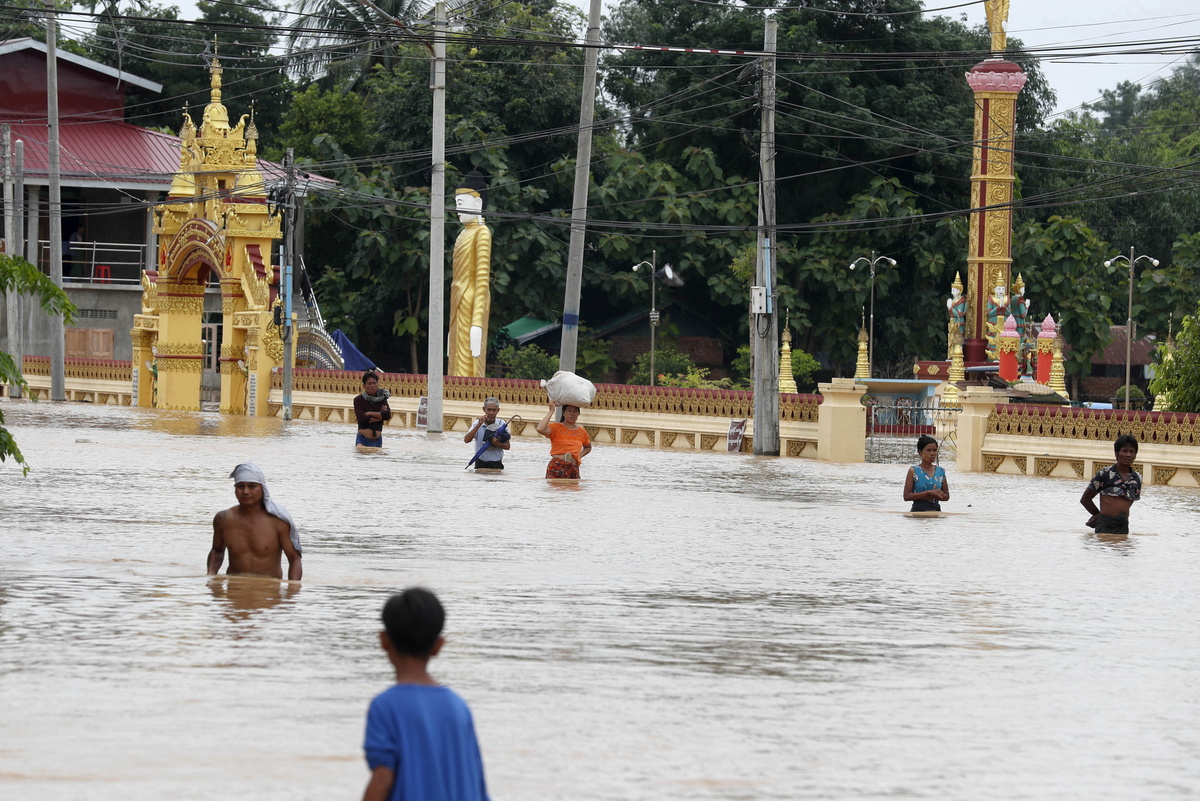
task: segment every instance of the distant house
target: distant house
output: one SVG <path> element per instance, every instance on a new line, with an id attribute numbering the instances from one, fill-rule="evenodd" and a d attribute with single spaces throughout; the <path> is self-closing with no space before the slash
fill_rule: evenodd
<path id="1" fill-rule="evenodd" d="M 49 242 L 48 200 L 47 46 L 39 41 L 26 38 L 0 42 L 0 123 L 9 125 L 13 139 L 24 142 L 23 255 L 49 273 L 50 247 L 62 248 L 64 287 L 78 309 L 75 327 L 66 329 L 67 357 L 129 360 L 132 355 L 130 331 L 141 308 L 143 269 L 155 270 L 158 244 L 154 229 L 154 205 L 164 198 L 180 165 L 180 137 L 125 123 L 125 94 L 129 86 L 160 93 L 163 86 L 63 50 L 57 50 L 62 242 Z M 30 308 L 21 317 L 23 355 L 50 355 L 50 322 Z M 213 331 L 205 371 L 214 375 L 217 368 L 217 328 L 221 312 L 220 290 L 214 282 L 205 298 L 205 326 Z M 0 349 L 15 351 L 7 340 L 6 303 L 0 304 Z M 259 168 L 268 182 L 283 174 L 281 166 L 259 159 Z"/>
<path id="2" fill-rule="evenodd" d="M 1080 379 L 1080 397 L 1076 400 L 1109 402 L 1125 384 L 1126 346 L 1126 327 L 1114 325 L 1110 330 L 1112 338 L 1106 349 L 1092 355 L 1090 374 Z M 1145 368 L 1156 363 L 1156 338 L 1152 335 L 1134 340 L 1130 345 L 1130 380 L 1132 385 L 1139 387 L 1148 395 L 1149 377 Z"/>

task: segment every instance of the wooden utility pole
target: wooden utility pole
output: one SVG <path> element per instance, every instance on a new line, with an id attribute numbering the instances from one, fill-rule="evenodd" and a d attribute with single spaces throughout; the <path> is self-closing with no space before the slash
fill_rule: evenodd
<path id="1" fill-rule="evenodd" d="M 583 263 L 586 226 L 596 88 L 596 80 L 600 35 L 601 0 L 591 0 L 585 47 L 585 59 L 581 103 L 567 269 L 563 311 L 559 370 L 574 371 L 576 367 Z"/>
<path id="2" fill-rule="evenodd" d="M 775 88 L 777 23 L 772 17 L 765 21 L 764 54 L 761 60 L 760 219 L 756 265 L 756 286 L 752 292 L 751 318 L 754 366 L 754 413 L 753 452 L 758 455 L 780 455 L 779 416 L 779 354 L 776 303 L 776 274 L 775 243 L 776 208 L 775 167 Z"/>

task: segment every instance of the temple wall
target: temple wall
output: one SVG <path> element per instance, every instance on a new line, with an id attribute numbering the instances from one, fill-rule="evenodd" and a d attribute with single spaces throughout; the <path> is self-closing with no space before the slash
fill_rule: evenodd
<path id="1" fill-rule="evenodd" d="M 1135 469 L 1142 475 L 1144 483 L 1184 487 L 1200 487 L 1200 415 L 1180 413 L 1091 409 L 1006 403 L 1004 394 L 974 388 L 962 396 L 963 411 L 958 424 L 958 470 L 1088 480 L 1101 467 L 1114 464 L 1113 442 L 1120 434 L 1132 434 L 1140 443 Z"/>

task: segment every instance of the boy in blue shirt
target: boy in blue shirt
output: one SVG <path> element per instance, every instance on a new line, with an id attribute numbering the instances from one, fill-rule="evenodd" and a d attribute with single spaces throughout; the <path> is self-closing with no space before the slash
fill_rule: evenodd
<path id="1" fill-rule="evenodd" d="M 427 671 L 429 659 L 438 654 L 443 645 L 444 608 L 434 594 L 422 588 L 410 588 L 386 601 L 382 616 L 385 629 L 380 634 L 380 642 L 394 668 L 397 684 L 374 698 L 368 711 L 364 750 L 372 773 L 362 801 L 488 801 L 482 763 L 470 710 L 460 696 L 435 681 Z"/>

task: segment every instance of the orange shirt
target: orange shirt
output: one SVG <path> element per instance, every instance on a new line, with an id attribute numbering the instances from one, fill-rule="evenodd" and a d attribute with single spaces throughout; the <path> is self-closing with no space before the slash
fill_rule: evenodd
<path id="1" fill-rule="evenodd" d="M 577 425 L 575 429 L 569 429 L 563 423 L 551 422 L 548 427 L 551 444 L 551 456 L 559 456 L 569 453 L 575 457 L 576 462 L 580 460 L 583 447 L 590 444 L 590 439 L 584 427 Z"/>

